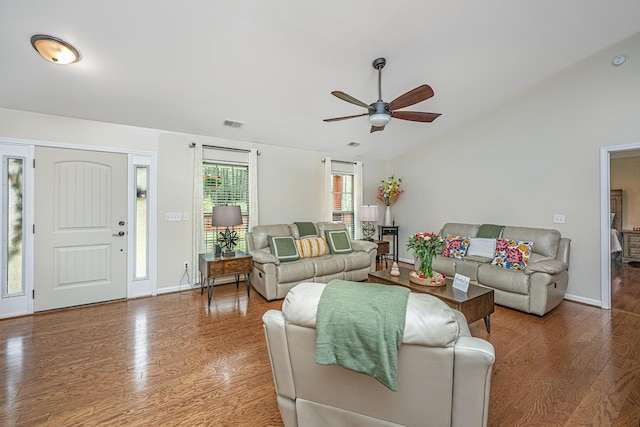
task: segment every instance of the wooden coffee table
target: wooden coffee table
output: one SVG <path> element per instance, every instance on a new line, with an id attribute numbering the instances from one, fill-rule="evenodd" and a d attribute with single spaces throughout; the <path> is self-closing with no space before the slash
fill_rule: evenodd
<path id="1" fill-rule="evenodd" d="M 368 282 L 403 286 L 408 288 L 414 292 L 430 294 L 445 302 L 448 306 L 462 312 L 469 324 L 481 319 L 484 319 L 487 332 L 490 332 L 490 316 L 494 311 L 494 290 L 470 284 L 467 293 L 452 288 L 452 278 L 446 278 L 446 285 L 440 286 L 423 286 L 412 283 L 409 279 L 409 273 L 413 270 L 400 267 L 400 276 L 390 276 L 390 269 L 378 271 L 368 274 Z"/>

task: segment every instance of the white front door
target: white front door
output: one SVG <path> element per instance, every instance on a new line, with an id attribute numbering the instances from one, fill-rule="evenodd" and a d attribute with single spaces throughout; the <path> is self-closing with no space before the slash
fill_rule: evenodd
<path id="1" fill-rule="evenodd" d="M 34 311 L 40 311 L 126 298 L 127 292 L 127 155 L 123 154 L 43 147 L 36 147 L 35 198 Z"/>

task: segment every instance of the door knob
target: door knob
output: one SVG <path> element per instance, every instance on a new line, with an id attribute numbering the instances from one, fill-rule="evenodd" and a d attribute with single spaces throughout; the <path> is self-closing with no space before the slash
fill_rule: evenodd
<path id="1" fill-rule="evenodd" d="M 120 237 L 125 235 L 125 232 L 123 231 L 118 232 L 117 234 L 113 234 L 113 236 Z"/>

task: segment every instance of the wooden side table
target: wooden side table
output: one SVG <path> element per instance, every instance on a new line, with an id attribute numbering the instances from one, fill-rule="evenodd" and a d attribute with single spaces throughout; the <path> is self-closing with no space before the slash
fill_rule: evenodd
<path id="1" fill-rule="evenodd" d="M 399 226 L 388 226 L 380 225 L 378 228 L 378 236 L 379 240 L 383 240 L 383 236 L 393 236 L 393 259 L 396 263 L 398 261 L 399 251 L 398 244 L 399 246 L 398 238 Z"/>
<path id="2" fill-rule="evenodd" d="M 205 283 L 208 289 L 208 304 L 210 307 L 214 282 L 216 278 L 226 276 L 235 275 L 237 288 L 239 285 L 239 275 L 244 273 L 248 298 L 250 298 L 250 274 L 252 270 L 252 257 L 241 251 L 235 251 L 235 256 L 231 257 L 227 257 L 218 255 L 217 256 L 212 253 L 202 254 L 199 255 L 199 268 L 201 279 L 201 295 L 203 294 Z"/>
<path id="3" fill-rule="evenodd" d="M 390 241 L 378 240 L 373 242 L 377 244 L 377 253 L 376 258 L 377 262 L 382 262 L 383 258 L 384 259 L 385 265 L 385 269 L 388 268 L 388 256 L 390 249 Z"/>

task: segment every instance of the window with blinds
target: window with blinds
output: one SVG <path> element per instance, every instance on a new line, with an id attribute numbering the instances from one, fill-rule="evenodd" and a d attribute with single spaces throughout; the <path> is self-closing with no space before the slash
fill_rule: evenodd
<path id="1" fill-rule="evenodd" d="M 353 174 L 337 173 L 333 172 L 332 175 L 332 193 L 333 203 L 332 220 L 344 223 L 352 238 L 354 238 L 354 179 Z"/>
<path id="2" fill-rule="evenodd" d="M 236 249 L 246 251 L 245 235 L 248 230 L 249 207 L 249 165 L 203 162 L 203 200 L 205 253 L 214 252 L 217 241 L 219 231 L 223 231 L 212 226 L 211 221 L 212 207 L 217 206 L 240 206 L 244 224 L 231 228 L 239 234 Z"/>

